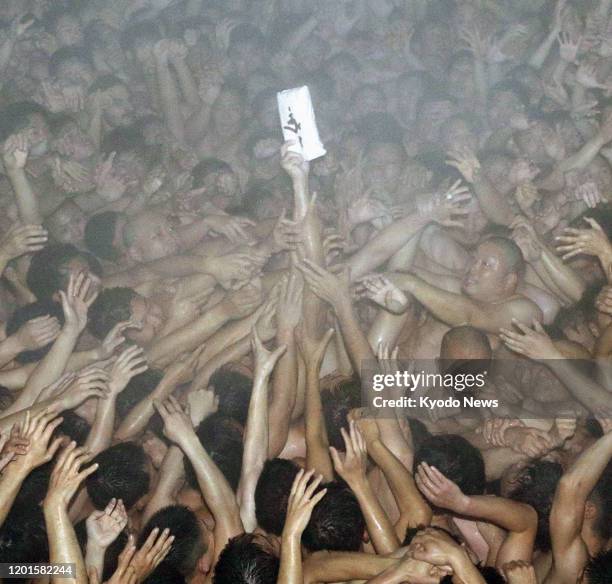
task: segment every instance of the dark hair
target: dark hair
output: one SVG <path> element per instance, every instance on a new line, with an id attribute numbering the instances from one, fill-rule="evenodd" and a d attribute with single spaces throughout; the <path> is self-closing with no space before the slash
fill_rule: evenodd
<path id="1" fill-rule="evenodd" d="M 123 391 L 117 396 L 116 409 L 118 418 L 122 420 L 135 406 L 150 395 L 153 390 L 157 387 L 163 376 L 163 372 L 156 369 L 148 369 L 148 370 L 133 377 Z"/>
<path id="2" fill-rule="evenodd" d="M 38 300 L 49 300 L 53 294 L 67 286 L 68 276 L 61 273 L 61 268 L 75 258 L 82 258 L 86 261 L 91 272 L 100 278 L 104 272 L 98 260 L 88 252 L 82 251 L 71 244 L 52 244 L 42 250 L 33 254 L 26 278 L 26 282 L 29 288 Z"/>
<path id="3" fill-rule="evenodd" d="M 465 495 L 480 495 L 484 493 L 486 481 L 484 463 L 481 452 L 462 437 L 458 435 L 446 434 L 433 436 L 422 443 L 414 458 L 413 471 L 416 472 L 419 464 L 425 462 L 435 467 L 450 480 L 456 483 Z"/>
<path id="4" fill-rule="evenodd" d="M 407 527 L 402 546 L 408 546 L 419 532 L 425 529 L 436 530 L 444 533 L 454 541 L 457 545 L 461 545 L 461 541 L 453 534 L 447 530 L 441 527 L 433 525 L 425 526 L 426 525 L 422 525 L 415 527 Z"/>
<path id="5" fill-rule="evenodd" d="M 162 562 L 153 572 L 152 574 L 143 581 L 143 584 L 186 584 L 187 581 L 183 575 L 171 565 Z"/>
<path id="6" fill-rule="evenodd" d="M 33 102 L 25 101 L 10 104 L 0 111 L 0 142 L 4 142 L 12 135 L 22 130 L 28 126 L 30 122 L 30 117 L 34 115 L 42 115 L 46 121 L 47 115 L 47 111 L 41 106 Z"/>
<path id="7" fill-rule="evenodd" d="M 348 425 L 347 416 L 351 409 L 359 407 L 360 403 L 360 396 L 361 388 L 359 382 L 355 380 L 351 380 L 343 383 L 338 387 L 333 390 L 326 389 L 321 392 L 321 396 L 324 419 L 328 436 L 329 444 L 334 447 L 343 451 L 345 447 L 341 432 L 341 427 L 348 431 Z"/>
<path id="8" fill-rule="evenodd" d="M 233 173 L 233 169 L 228 163 L 216 158 L 206 158 L 198 163 L 192 170 L 193 183 L 193 187 L 196 188 L 203 186 L 205 180 L 210 174 L 222 172 Z"/>
<path id="9" fill-rule="evenodd" d="M 302 543 L 311 552 L 323 550 L 338 551 L 360 551 L 365 527 L 365 521 L 358 502 L 352 491 L 344 484 L 333 482 L 324 485 L 320 485 L 317 491 L 326 488 L 327 492 L 321 501 L 314 507 L 311 518 L 302 536 Z"/>
<path id="10" fill-rule="evenodd" d="M 106 74 L 108 75 L 103 75 L 97 78 L 90 87 L 88 91 L 89 94 L 92 94 L 98 91 L 104 92 L 114 87 L 120 86 L 125 87 L 125 83 L 119 78 L 111 74 Z"/>
<path id="11" fill-rule="evenodd" d="M 114 152 L 119 156 L 124 153 L 134 153 L 141 157 L 147 162 L 147 154 L 146 143 L 141 129 L 138 124 L 128 126 L 115 128 L 106 133 L 102 141 L 100 149 L 103 154 L 107 156 Z"/>
<path id="12" fill-rule="evenodd" d="M 90 333 L 95 337 L 102 340 L 112 329 L 116 324 L 131 319 L 131 302 L 138 295 L 133 289 L 125 287 L 117 287 L 103 289 L 89 309 L 87 326 Z"/>
<path id="13" fill-rule="evenodd" d="M 251 379 L 241 373 L 225 369 L 220 369 L 211 376 L 209 383 L 213 388 L 219 399 L 219 404 L 218 411 L 225 416 L 231 417 L 237 421 L 244 427 L 246 424 L 253 383 Z"/>
<path id="14" fill-rule="evenodd" d="M 597 508 L 597 516 L 594 526 L 594 530 L 602 540 L 608 540 L 612 535 L 612 461 L 607 465 L 590 495 L 589 499 Z"/>
<path id="15" fill-rule="evenodd" d="M 214 571 L 213 584 L 276 584 L 280 563 L 278 558 L 263 549 L 256 543 L 254 534 L 241 534 L 229 540 L 220 555 Z"/>
<path id="16" fill-rule="evenodd" d="M 199 441 L 222 473 L 234 491 L 237 490 L 241 472 L 243 449 L 243 437 L 241 431 L 232 419 L 217 412 L 202 421 L 196 430 Z M 185 469 L 187 481 L 191 487 L 198 489 L 198 484 L 194 469 L 189 460 L 185 457 Z"/>
<path id="17" fill-rule="evenodd" d="M 247 43 L 257 45 L 261 47 L 265 46 L 265 38 L 261 31 L 255 26 L 246 23 L 240 25 L 233 29 L 230 35 L 230 43 L 229 41 L 230 50 L 236 45 Z"/>
<path id="18" fill-rule="evenodd" d="M 590 584 L 609 584 L 612 580 L 612 550 L 611 550 L 601 552 L 597 555 L 589 560 L 585 568 L 586 583 Z"/>
<path id="19" fill-rule="evenodd" d="M 182 574 L 186 576 L 190 575 L 196 567 L 198 560 L 205 550 L 198 518 L 189 508 L 179 505 L 170 505 L 159 510 L 150 518 L 139 537 L 139 547 L 143 545 L 153 529 L 159 528 L 160 532 L 168 528 L 171 534 L 175 538 L 168 554 L 162 563 L 172 566 Z"/>
<path id="20" fill-rule="evenodd" d="M 84 240 L 88 250 L 100 258 L 112 261 L 116 260 L 119 256 L 119 252 L 113 244 L 115 237 L 116 222 L 119 217 L 120 213 L 112 211 L 94 214 L 88 221 L 85 227 L 84 236 Z"/>
<path id="21" fill-rule="evenodd" d="M 509 493 L 509 498 L 532 506 L 536 510 L 538 517 L 538 523 L 535 541 L 535 549 L 545 552 L 551 550 L 550 526 L 549 521 L 554 495 L 559 481 L 563 473 L 563 469 L 559 463 L 540 460 L 535 460 L 521 470 L 518 486 Z"/>
<path id="22" fill-rule="evenodd" d="M 149 491 L 150 478 L 146 467 L 147 457 L 142 447 L 133 442 L 123 442 L 110 447 L 96 456 L 91 462 L 99 465 L 98 469 L 86 479 L 86 485 L 90 500 L 97 509 L 104 509 L 112 498 L 121 499 L 128 510 Z"/>
<path id="23" fill-rule="evenodd" d="M 299 471 L 299 466 L 291 460 L 276 458 L 266 461 L 258 480 L 254 496 L 256 517 L 258 525 L 267 532 L 280 536 L 285 524 L 288 500 L 293 482 Z"/>
<path id="24" fill-rule="evenodd" d="M 61 413 L 63 421 L 54 431 L 54 436 L 64 435 L 73 440 L 80 446 L 84 445 L 92 428 L 85 418 L 79 415 L 73 410 L 67 410 Z"/>
<path id="25" fill-rule="evenodd" d="M 64 324 L 64 316 L 63 311 L 60 305 L 50 300 L 35 302 L 19 308 L 9 317 L 6 327 L 6 335 L 10 336 L 14 334 L 27 322 L 35 318 L 48 315 L 57 318 L 60 324 Z M 54 343 L 51 342 L 44 347 L 38 349 L 22 351 L 14 358 L 18 363 L 23 364 L 33 363 L 39 361 L 48 353 Z"/>
<path id="26" fill-rule="evenodd" d="M 13 509 L 22 509 L 40 505 L 44 499 L 47 493 L 51 474 L 55 461 L 51 461 L 38 467 L 31 472 L 23 482 L 13 505 Z"/>

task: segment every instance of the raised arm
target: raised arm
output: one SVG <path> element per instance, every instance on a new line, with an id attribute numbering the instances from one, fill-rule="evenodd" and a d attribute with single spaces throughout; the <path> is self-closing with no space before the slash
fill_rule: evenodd
<path id="1" fill-rule="evenodd" d="M 255 489 L 265 462 L 268 458 L 269 446 L 268 439 L 269 429 L 268 406 L 268 384 L 269 378 L 279 358 L 286 351 L 286 345 L 281 345 L 273 352 L 266 351 L 254 328 L 252 334 L 252 347 L 255 363 L 255 369 L 253 385 L 244 437 L 244 450 L 238 494 L 242 522 L 246 531 L 251 533 L 257 526 L 257 520 L 255 514 Z"/>

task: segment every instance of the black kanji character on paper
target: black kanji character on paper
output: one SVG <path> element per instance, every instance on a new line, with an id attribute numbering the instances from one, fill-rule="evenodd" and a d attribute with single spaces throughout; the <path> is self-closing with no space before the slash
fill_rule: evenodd
<path id="1" fill-rule="evenodd" d="M 296 134 L 299 140 L 300 146 L 303 146 L 302 139 L 300 135 L 301 128 L 301 124 L 297 122 L 290 108 L 288 108 L 289 112 L 289 116 L 287 124 L 283 128 Z"/>

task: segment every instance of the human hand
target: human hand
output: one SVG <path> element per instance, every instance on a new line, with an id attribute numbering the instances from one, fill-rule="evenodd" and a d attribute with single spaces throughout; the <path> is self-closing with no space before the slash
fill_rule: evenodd
<path id="1" fill-rule="evenodd" d="M 562 30 L 563 24 L 567 16 L 567 0 L 558 0 L 554 10 L 552 28 L 559 32 Z"/>
<path id="2" fill-rule="evenodd" d="M 297 271 L 292 269 L 290 275 L 282 284 L 280 292 L 280 298 L 278 303 L 276 316 L 277 324 L 277 328 L 279 332 L 288 333 L 292 332 L 301 320 L 302 316 L 303 284 L 303 279 Z"/>
<path id="3" fill-rule="evenodd" d="M 458 553 L 462 553 L 461 547 L 443 530 L 427 528 L 418 532 L 411 542 L 411 557 L 438 566 L 450 566 L 454 561 Z"/>
<path id="4" fill-rule="evenodd" d="M 569 439 L 573 437 L 575 434 L 577 423 L 576 412 L 569 412 L 562 415 L 557 415 L 550 431 L 550 438 L 553 442 L 555 446 L 560 447 Z"/>
<path id="5" fill-rule="evenodd" d="M 366 443 L 366 447 L 369 448 L 375 442 L 380 440 L 380 431 L 376 419 L 370 416 L 366 416 L 366 408 L 354 408 L 349 413 L 347 417 L 349 422 L 354 422 Z"/>
<path id="6" fill-rule="evenodd" d="M 27 453 L 29 445 L 29 440 L 19 435 L 19 428 L 18 424 L 14 424 L 9 432 L 0 433 L 0 472 L 14 459 L 16 455 L 22 455 Z"/>
<path id="7" fill-rule="evenodd" d="M 131 328 L 138 329 L 139 325 L 131 320 L 117 323 L 109 332 L 105 337 L 96 351 L 96 356 L 98 360 L 103 361 L 113 356 L 116 349 L 124 343 L 126 339 L 123 333 L 126 330 Z"/>
<path id="8" fill-rule="evenodd" d="M 76 442 L 72 441 L 60 454 L 51 475 L 47 492 L 44 502 L 44 507 L 49 508 L 66 508 L 82 482 L 90 475 L 94 473 L 98 469 L 99 465 L 95 463 L 80 471 L 79 468 L 90 461 L 92 457 L 91 453 L 87 452 L 84 448 L 76 448 Z"/>
<path id="9" fill-rule="evenodd" d="M 600 83 L 597 79 L 597 70 L 595 65 L 585 62 L 581 63 L 576 72 L 576 80 L 579 84 L 588 89 L 597 89 L 606 88 L 606 86 Z"/>
<path id="10" fill-rule="evenodd" d="M 590 180 L 577 187 L 574 193 L 577 200 L 581 200 L 590 208 L 595 208 L 598 204 L 602 203 L 604 199 L 597 184 L 594 181 Z"/>
<path id="11" fill-rule="evenodd" d="M 0 243 L 0 254 L 8 260 L 39 251 L 43 249 L 48 241 L 48 231 L 40 225 L 27 225 L 23 226 L 17 225 L 13 225 L 3 237 Z"/>
<path id="12" fill-rule="evenodd" d="M 65 381 L 62 385 L 68 385 L 65 389 L 61 389 L 58 398 L 64 409 L 73 409 L 77 407 L 85 401 L 92 398 L 105 399 L 110 391 L 108 386 L 109 374 L 95 365 L 81 370 L 77 375 L 70 378 L 70 381 Z"/>
<path id="13" fill-rule="evenodd" d="M 612 285 L 605 285 L 602 289 L 597 296 L 595 302 L 595 306 L 598 311 L 612 316 Z"/>
<path id="14" fill-rule="evenodd" d="M 281 148 L 281 166 L 287 173 L 294 182 L 304 183 L 308 177 L 309 169 L 309 162 L 305 161 L 302 155 L 289 150 L 289 147 L 295 145 L 295 141 L 284 142 Z"/>
<path id="15" fill-rule="evenodd" d="M 542 251 L 542 245 L 532 225 L 525 219 L 521 218 L 521 221 L 515 221 L 512 225 L 512 238 L 520 249 L 526 262 L 536 262 L 541 257 Z"/>
<path id="16" fill-rule="evenodd" d="M 193 427 L 198 427 L 201 422 L 218 410 L 219 402 L 219 398 L 211 388 L 201 388 L 190 392 L 186 396 L 188 406 L 187 407 Z"/>
<path id="17" fill-rule="evenodd" d="M 28 321 L 20 327 L 14 336 L 21 350 L 26 351 L 32 351 L 46 346 L 55 340 L 61 331 L 61 327 L 57 318 L 46 315 Z"/>
<path id="18" fill-rule="evenodd" d="M 126 526 L 128 521 L 127 513 L 121 499 L 112 498 L 104 510 L 91 512 L 86 521 L 87 539 L 87 546 L 93 545 L 100 549 L 105 550 L 113 543 Z"/>
<path id="19" fill-rule="evenodd" d="M 93 173 L 84 165 L 76 161 L 63 159 L 58 156 L 53 160 L 52 175 L 53 179 L 56 185 L 67 193 L 84 192 L 88 191 L 95 186 L 93 180 Z"/>
<path id="20" fill-rule="evenodd" d="M 469 212 L 463 205 L 472 198 L 468 189 L 461 185 L 461 181 L 457 180 L 445 193 L 438 193 L 433 196 L 428 195 L 417 197 L 417 208 L 420 215 L 434 222 L 446 227 L 463 227 L 464 225 L 460 218 L 467 216 Z"/>
<path id="21" fill-rule="evenodd" d="M 513 318 L 512 320 L 513 325 L 519 329 L 522 334 L 504 328 L 500 329 L 500 338 L 508 348 L 515 352 L 537 361 L 560 358 L 561 355 L 539 322 L 533 321 L 533 329 Z"/>
<path id="22" fill-rule="evenodd" d="M 593 218 L 585 217 L 584 220 L 590 225 L 590 229 L 564 228 L 564 235 L 556 236 L 555 240 L 564 245 L 558 245 L 556 250 L 563 254 L 561 259 L 566 260 L 580 254 L 584 254 L 597 256 L 612 255 L 612 246 L 607 236 L 600 225 Z"/>
<path id="23" fill-rule="evenodd" d="M 144 372 L 148 369 L 148 365 L 144 351 L 141 347 L 134 345 L 126 349 L 121 353 L 113 364 L 110 371 L 110 378 L 108 383 L 108 387 L 112 396 L 116 396 L 123 391 L 134 377 Z"/>
<path id="24" fill-rule="evenodd" d="M 460 172 L 468 183 L 473 183 L 481 168 L 479 160 L 471 150 L 467 147 L 453 149 L 447 153 L 448 159 L 446 160 L 446 164 L 455 168 Z"/>
<path id="25" fill-rule="evenodd" d="M 287 505 L 287 511 L 285 523 L 283 530 L 283 536 L 295 537 L 299 539 L 308 524 L 314 508 L 321 499 L 325 496 L 327 489 L 322 489 L 316 493 L 315 492 L 322 480 L 322 474 L 313 478 L 314 470 L 306 471 L 300 469 L 293 482 Z"/>
<path id="26" fill-rule="evenodd" d="M 578 52 L 582 39 L 579 34 L 576 38 L 567 32 L 560 32 L 557 38 L 559 44 L 560 58 L 567 63 L 577 63 L 577 58 Z"/>
<path id="27" fill-rule="evenodd" d="M 27 443 L 27 451 L 22 453 L 24 448 L 20 448 L 20 456 L 13 462 L 29 474 L 34 469 L 50 461 L 54 456 L 61 444 L 61 438 L 57 438 L 50 443 L 54 431 L 62 422 L 64 418 L 58 418 L 56 409 L 43 410 L 34 415 L 28 410 L 23 420 L 17 424 L 12 436 L 23 446 Z"/>
<path id="28" fill-rule="evenodd" d="M 367 298 L 393 314 L 403 314 L 407 309 L 409 304 L 409 300 L 403 292 L 389 280 L 384 276 L 376 274 L 371 274 L 359 280 L 360 288 L 357 294 L 362 298 Z"/>
<path id="29" fill-rule="evenodd" d="M 328 329 L 322 338 L 317 340 L 309 335 L 306 328 L 303 324 L 296 332 L 296 341 L 300 352 L 305 362 L 306 366 L 313 370 L 318 372 L 327 350 L 329 343 L 335 332 L 333 328 Z"/>
<path id="30" fill-rule="evenodd" d="M 187 46 L 183 41 L 176 39 L 169 39 L 168 44 L 168 56 L 170 60 L 174 60 L 181 61 L 185 59 L 188 55 L 189 50 Z"/>
<path id="31" fill-rule="evenodd" d="M 162 531 L 158 528 L 154 528 L 142 546 L 133 556 L 130 563 L 135 571 L 137 582 L 142 582 L 147 579 L 168 554 L 176 537 L 170 534 L 170 530 L 167 528 Z"/>
<path id="32" fill-rule="evenodd" d="M 270 376 L 276 364 L 282 355 L 286 350 L 287 346 L 283 344 L 273 351 L 268 351 L 264 346 L 258 336 L 256 329 L 254 327 L 251 332 L 251 347 L 254 358 L 254 379 L 265 380 Z"/>
<path id="33" fill-rule="evenodd" d="M 337 311 L 343 304 L 350 305 L 350 291 L 349 286 L 350 278 L 349 271 L 347 268 L 338 276 L 305 258 L 301 263 L 297 264 L 297 268 L 301 271 L 308 286 L 314 294 L 331 305 Z"/>
<path id="34" fill-rule="evenodd" d="M 520 454 L 533 458 L 540 458 L 549 452 L 554 446 L 547 433 L 543 431 L 532 428 L 519 426 L 506 429 L 504 434 L 505 446 Z"/>
<path id="35" fill-rule="evenodd" d="M 298 245 L 303 242 L 303 237 L 302 226 L 300 222 L 293 221 L 286 218 L 286 209 L 283 209 L 277 221 L 272 232 L 272 240 L 274 244 L 275 251 L 295 251 Z"/>
<path id="36" fill-rule="evenodd" d="M 29 152 L 29 142 L 27 136 L 23 133 L 12 134 L 4 143 L 3 148 L 3 160 L 6 171 L 9 173 L 13 171 L 22 170 L 25 168 Z"/>
<path id="37" fill-rule="evenodd" d="M 250 283 L 228 294 L 224 300 L 228 315 L 231 319 L 241 319 L 253 313 L 257 307 L 261 305 L 263 299 L 261 286 L 259 286 L 254 283 Z"/>
<path id="38" fill-rule="evenodd" d="M 537 584 L 538 582 L 533 564 L 523 561 L 511 561 L 503 565 L 501 569 L 505 577 L 508 584 Z"/>
<path id="39" fill-rule="evenodd" d="M 505 435 L 507 429 L 515 427 L 523 427 L 524 425 L 520 420 L 509 418 L 490 418 L 485 420 L 482 430 L 483 437 L 487 443 L 497 447 L 506 447 L 508 444 Z"/>
<path id="40" fill-rule="evenodd" d="M 207 220 L 212 231 L 227 238 L 231 243 L 244 243 L 252 240 L 252 237 L 244 230 L 248 227 L 252 227 L 256 225 L 253 221 L 243 217 L 232 216 L 233 215 L 210 215 Z"/>
<path id="41" fill-rule="evenodd" d="M 68 286 L 66 292 L 62 290 L 59 291 L 63 311 L 65 320 L 64 325 L 64 330 L 68 330 L 79 335 L 84 330 L 87 323 L 87 316 L 88 310 L 95 300 L 98 294 L 93 287 L 94 282 L 90 276 L 85 272 L 81 272 L 77 274 L 71 273 L 69 279 Z"/>
<path id="42" fill-rule="evenodd" d="M 483 60 L 489 54 L 491 42 L 491 37 L 479 29 L 479 27 L 474 23 L 463 25 L 458 32 L 458 36 L 468 50 L 473 54 L 476 59 Z"/>
<path id="43" fill-rule="evenodd" d="M 346 239 L 338 232 L 334 230 L 327 234 L 323 240 L 322 246 L 325 259 L 325 266 L 328 267 L 340 256 L 347 252 L 348 245 Z"/>
<path id="44" fill-rule="evenodd" d="M 363 194 L 355 198 L 351 199 L 346 211 L 348 221 L 351 227 L 355 227 L 362 224 L 371 222 L 372 220 L 386 216 L 388 213 L 386 206 L 380 201 L 372 197 L 375 188 L 371 188 Z"/>
<path id="45" fill-rule="evenodd" d="M 170 57 L 171 49 L 171 41 L 168 39 L 161 39 L 154 44 L 152 53 L 155 59 L 159 62 L 163 63 L 167 62 Z"/>
<path id="46" fill-rule="evenodd" d="M 109 204 L 118 200 L 127 192 L 128 185 L 125 179 L 117 174 L 112 166 L 117 152 L 112 152 L 104 161 L 97 166 L 94 172 L 94 182 L 96 186 L 96 191 L 100 198 Z"/>
<path id="47" fill-rule="evenodd" d="M 330 452 L 334 467 L 339 476 L 343 478 L 352 489 L 357 488 L 367 480 L 366 474 L 367 468 L 367 450 L 366 443 L 354 420 L 349 421 L 349 433 L 342 427 L 341 432 L 345 446 L 345 453 L 343 454 L 333 447 L 329 447 Z"/>
<path id="48" fill-rule="evenodd" d="M 415 477 L 415 481 L 420 491 L 430 503 L 440 508 L 447 509 L 459 514 L 464 514 L 467 510 L 469 506 L 470 498 L 463 493 L 456 483 L 447 478 L 436 468 L 427 464 L 425 461 L 419 464 Z"/>
<path id="49" fill-rule="evenodd" d="M 206 262 L 204 271 L 213 276 L 224 289 L 235 289 L 238 285 L 243 283 L 254 277 L 265 263 L 266 259 L 259 255 L 254 250 L 236 251 L 220 256 L 206 258 Z"/>
<path id="50" fill-rule="evenodd" d="M 154 406 L 161 416 L 164 423 L 164 435 L 170 440 L 180 446 L 192 437 L 195 437 L 193 426 L 188 414 L 183 410 L 178 401 L 174 396 L 170 396 L 168 399 L 162 402 L 155 400 L 153 402 Z"/>

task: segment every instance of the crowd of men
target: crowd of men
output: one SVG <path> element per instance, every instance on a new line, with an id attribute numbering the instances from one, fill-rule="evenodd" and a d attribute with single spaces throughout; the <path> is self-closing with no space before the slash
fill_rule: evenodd
<path id="1" fill-rule="evenodd" d="M 612 569 L 612 0 L 3 0 L 0 4 L 0 321 L 0 560 L 7 582 L 286 584 L 329 582 L 410 583 L 611 584 Z M 365 366 L 390 380 L 417 369 L 456 380 L 427 394 L 442 400 L 461 394 L 481 398 L 480 407 L 369 408 Z M 307 163 L 295 141 L 283 143 L 276 93 L 308 85 L 326 155 Z M 387 406 L 403 403 L 411 389 L 389 383 L 382 395 Z M 468 391 L 454 381 L 484 377 L 484 386 Z"/>

